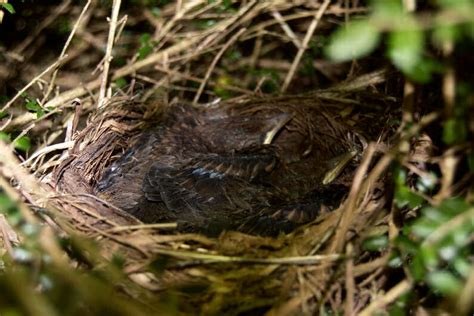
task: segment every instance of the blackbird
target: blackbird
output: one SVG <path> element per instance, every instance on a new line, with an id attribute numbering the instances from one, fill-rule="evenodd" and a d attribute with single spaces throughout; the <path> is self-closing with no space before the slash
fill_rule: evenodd
<path id="1" fill-rule="evenodd" d="M 269 102 L 262 101 L 204 107 L 199 108 L 188 105 L 173 106 L 165 112 L 156 127 L 143 132 L 132 140 L 121 156 L 107 167 L 95 187 L 97 195 L 146 223 L 165 222 L 177 222 L 181 232 L 196 232 L 214 236 L 225 230 L 235 230 L 251 234 L 274 236 L 282 232 L 289 232 L 298 226 L 314 219 L 322 208 L 329 209 L 336 207 L 347 192 L 347 185 L 338 179 L 352 159 L 363 147 L 363 138 L 350 127 L 339 121 L 319 104 L 299 104 L 287 101 Z"/>

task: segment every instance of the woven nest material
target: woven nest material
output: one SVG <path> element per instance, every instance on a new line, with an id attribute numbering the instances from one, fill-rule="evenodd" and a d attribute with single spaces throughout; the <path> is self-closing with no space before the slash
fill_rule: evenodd
<path id="1" fill-rule="evenodd" d="M 166 108 L 159 103 L 138 104 L 126 98 L 115 98 L 105 109 L 94 116 L 83 130 L 75 135 L 75 146 L 69 151 L 68 156 L 54 172 L 55 189 L 59 193 L 54 202 L 61 214 L 62 219 L 71 224 L 71 232 L 89 236 L 100 240 L 102 255 L 107 259 L 119 254 L 125 259 L 125 270 L 133 282 L 126 287 L 128 292 L 145 288 L 151 294 L 141 298 L 144 302 L 155 305 L 163 302 L 163 297 L 152 292 L 175 289 L 178 296 L 190 304 L 182 305 L 182 312 L 195 312 L 196 307 L 202 314 L 239 314 L 270 310 L 284 314 L 293 314 L 301 304 L 313 311 L 326 302 L 336 303 L 343 290 L 345 277 L 338 272 L 343 259 L 357 254 L 357 259 L 351 259 L 353 277 L 364 278 L 385 262 L 386 258 L 373 258 L 361 250 L 361 243 L 367 236 L 387 230 L 387 213 L 383 210 L 386 199 L 383 193 L 383 181 L 375 178 L 370 181 L 362 181 L 368 169 L 368 162 L 373 156 L 373 149 L 362 162 L 353 187 L 346 201 L 337 209 L 322 215 L 309 224 L 301 227 L 290 234 L 273 238 L 253 236 L 235 232 L 225 232 L 215 239 L 196 234 L 178 234 L 173 232 L 173 224 L 143 224 L 133 217 L 94 195 L 93 187 L 106 167 L 125 149 L 128 140 L 154 124 L 159 124 L 160 113 Z M 374 115 L 379 118 L 396 103 L 392 97 L 381 94 L 366 86 L 373 83 L 365 77 L 358 81 L 346 83 L 335 89 L 314 92 L 304 95 L 267 98 L 248 98 L 230 102 L 315 102 L 322 103 L 356 127 L 370 126 L 380 134 L 381 129 L 367 122 L 374 122 Z M 371 291 L 361 291 L 357 300 L 369 301 Z M 352 115 L 346 116 L 340 112 L 349 105 L 354 109 Z M 380 141 L 379 135 L 371 135 L 373 139 Z M 361 287 L 371 287 L 369 281 Z M 379 76 L 376 83 L 384 81 Z M 158 265 L 159 272 L 152 269 Z M 344 249 L 345 243 L 351 246 Z"/>

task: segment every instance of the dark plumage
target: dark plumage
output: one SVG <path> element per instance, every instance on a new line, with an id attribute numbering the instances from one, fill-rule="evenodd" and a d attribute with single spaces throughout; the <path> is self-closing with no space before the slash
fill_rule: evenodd
<path id="1" fill-rule="evenodd" d="M 197 109 L 190 106 L 176 106 L 165 113 L 158 127 L 145 132 L 133 139 L 129 148 L 105 170 L 96 187 L 98 195 L 135 216 L 145 222 L 177 221 L 181 231 L 202 232 L 213 236 L 224 230 L 234 230 L 263 235 L 274 235 L 281 231 L 288 232 L 298 225 L 314 219 L 323 204 L 329 207 L 335 207 L 345 193 L 345 187 L 336 180 L 329 184 L 323 184 L 323 179 L 340 158 L 361 147 L 360 139 L 350 128 L 336 121 L 319 106 L 281 102 L 270 104 L 263 102 L 245 103 L 202 109 Z"/>

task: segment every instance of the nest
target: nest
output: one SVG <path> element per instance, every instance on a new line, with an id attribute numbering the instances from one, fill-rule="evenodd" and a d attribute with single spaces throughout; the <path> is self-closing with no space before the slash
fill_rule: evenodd
<path id="1" fill-rule="evenodd" d="M 357 173 L 354 185 L 349 196 L 338 209 L 321 215 L 314 221 L 286 235 L 282 234 L 277 238 L 262 237 L 233 232 L 224 232 L 217 239 L 195 234 L 179 234 L 174 232 L 175 223 L 144 224 L 121 210 L 95 196 L 93 187 L 105 169 L 127 147 L 127 141 L 154 124 L 159 124 L 160 114 L 166 106 L 158 102 L 144 104 L 133 102 L 130 98 L 120 97 L 112 100 L 105 110 L 95 114 L 83 130 L 76 134 L 74 146 L 52 175 L 55 189 L 58 194 L 53 202 L 60 218 L 70 224 L 73 232 L 100 240 L 102 256 L 109 259 L 119 254 L 125 259 L 124 270 L 135 285 L 127 288 L 139 288 L 162 293 L 175 292 L 185 302 L 182 312 L 192 312 L 197 307 L 204 314 L 243 314 L 269 310 L 284 314 L 293 314 L 298 305 L 315 311 L 328 302 L 338 304 L 338 297 L 347 290 L 346 277 L 341 271 L 341 265 L 351 265 L 352 278 L 374 277 L 386 261 L 385 257 L 373 258 L 361 249 L 362 241 L 369 236 L 387 230 L 388 213 L 382 210 L 386 202 L 383 182 L 380 177 L 364 180 L 370 160 L 374 158 L 374 148 L 372 144 Z M 342 100 L 351 100 L 355 109 L 351 116 L 345 118 L 350 125 L 364 125 L 373 120 L 374 108 L 379 109 L 379 115 L 396 104 L 391 97 L 384 96 L 374 89 L 368 93 L 365 86 L 384 81 L 384 71 L 364 76 L 333 88 L 301 95 L 263 98 L 249 97 L 228 102 L 273 102 L 281 101 L 299 103 L 322 102 L 336 113 L 348 106 Z M 371 282 L 366 282 L 367 290 L 359 291 L 357 301 L 366 303 L 370 298 Z M 161 295 L 146 295 L 149 304 L 162 304 Z M 159 273 L 149 269 L 161 261 Z M 188 294 L 189 288 L 197 288 L 199 294 Z M 372 135 L 376 140 L 379 135 Z"/>

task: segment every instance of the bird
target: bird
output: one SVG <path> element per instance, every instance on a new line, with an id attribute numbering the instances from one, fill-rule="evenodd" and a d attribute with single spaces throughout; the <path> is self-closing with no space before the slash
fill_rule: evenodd
<path id="1" fill-rule="evenodd" d="M 298 102 L 298 99 L 284 98 L 271 100 L 261 99 L 205 106 L 178 104 L 166 109 L 154 126 L 143 131 L 128 141 L 128 145 L 103 172 L 93 189 L 97 195 L 145 223 L 176 222 L 179 232 L 201 233 L 210 236 L 217 236 L 224 231 L 238 231 L 249 234 L 265 236 L 277 236 L 281 233 L 289 233 L 299 226 L 314 220 L 321 211 L 337 207 L 347 192 L 348 186 L 342 174 L 353 165 L 364 146 L 364 139 L 359 132 L 345 124 L 319 102 Z"/>

